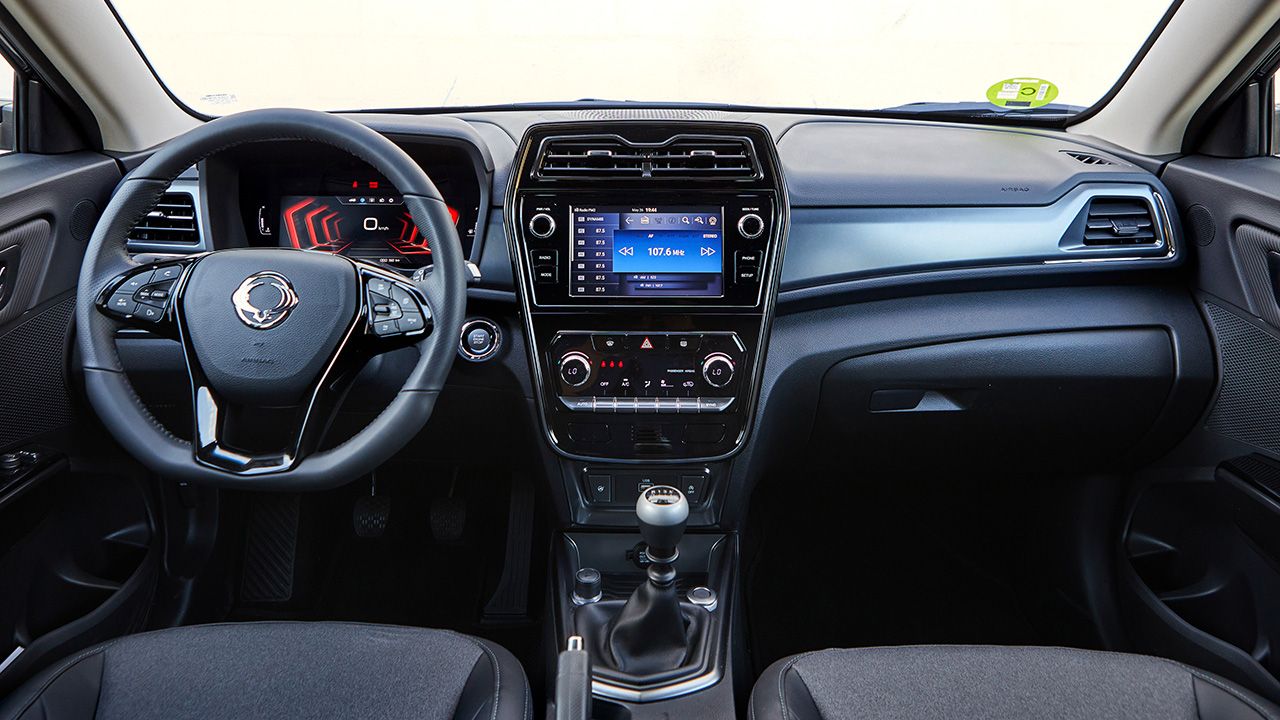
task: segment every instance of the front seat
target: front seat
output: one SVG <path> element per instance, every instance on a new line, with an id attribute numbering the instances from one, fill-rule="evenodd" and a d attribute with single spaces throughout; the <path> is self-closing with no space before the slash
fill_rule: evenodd
<path id="1" fill-rule="evenodd" d="M 170 720 L 324 718 L 396 720 L 451 719 L 530 720 L 532 710 L 527 682 L 519 664 L 509 652 L 483 640 L 445 631 L 350 623 L 255 622 L 185 627 L 127 636 L 89 648 L 43 671 L 0 704 L 0 720 Z"/>
<path id="2" fill-rule="evenodd" d="M 1172 661 L 1146 656 L 1045 647 L 915 646 L 820 651 L 786 658 L 767 668 L 752 691 L 750 714 L 753 720 L 827 720 L 983 719 L 1090 720 L 1255 720 L 1280 718 L 1280 709 L 1252 693 L 1209 673 Z"/>

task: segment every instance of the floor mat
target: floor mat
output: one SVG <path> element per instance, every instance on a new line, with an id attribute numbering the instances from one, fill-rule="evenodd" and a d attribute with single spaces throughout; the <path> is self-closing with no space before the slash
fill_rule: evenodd
<path id="1" fill-rule="evenodd" d="M 377 476 L 377 493 L 390 499 L 385 530 L 376 536 L 361 536 L 353 522 L 353 509 L 359 496 L 370 492 L 370 483 L 364 480 L 333 492 L 302 496 L 297 547 L 299 571 L 293 600 L 287 603 L 240 603 L 232 610 L 232 620 L 269 619 L 341 620 L 449 629 L 491 639 L 512 651 L 529 668 L 538 660 L 542 607 L 540 587 L 530 593 L 529 616 L 495 626 L 481 622 L 483 610 L 499 582 L 504 559 L 511 478 L 502 473 L 470 472 L 458 475 L 451 467 L 424 470 L 420 463 L 384 466 Z M 547 531 L 539 521 L 534 529 L 532 579 L 546 577 Z"/>

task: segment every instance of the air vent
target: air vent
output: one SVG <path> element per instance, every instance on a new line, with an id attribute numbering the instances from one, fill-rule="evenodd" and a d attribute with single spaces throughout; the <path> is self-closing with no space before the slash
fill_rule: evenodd
<path id="1" fill-rule="evenodd" d="M 1150 205 L 1144 200 L 1137 198 L 1094 198 L 1089 204 L 1083 243 L 1087 246 L 1121 246 L 1158 244 L 1160 240 L 1156 232 Z"/>
<path id="2" fill-rule="evenodd" d="M 645 159 L 635 148 L 618 139 L 600 137 L 576 139 L 550 139 L 545 142 L 537 173 L 543 178 L 596 176 L 641 177 L 645 174 L 644 164 Z"/>
<path id="3" fill-rule="evenodd" d="M 165 192 L 152 210 L 134 227 L 129 236 L 129 241 L 152 244 L 196 245 L 200 242 L 194 199 L 189 192 Z"/>
<path id="4" fill-rule="evenodd" d="M 738 137 L 702 137 L 678 136 L 664 143 L 652 145 L 633 144 L 615 136 L 592 136 L 568 138 L 550 138 L 544 142 L 536 171 L 538 178 L 571 178 L 594 177 L 686 179 L 752 179 L 760 177 L 759 167 L 750 140 Z"/>
<path id="5" fill-rule="evenodd" d="M 1085 165 L 1104 166 L 1116 165 L 1116 163 L 1110 160 L 1100 156 L 1082 152 L 1063 150 L 1062 152 L 1072 158 Z"/>

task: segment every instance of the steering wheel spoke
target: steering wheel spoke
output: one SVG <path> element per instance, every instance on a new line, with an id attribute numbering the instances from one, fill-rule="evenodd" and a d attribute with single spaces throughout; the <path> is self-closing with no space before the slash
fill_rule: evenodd
<path id="1" fill-rule="evenodd" d="M 178 334 L 174 309 L 175 305 L 174 298 L 180 289 L 180 285 L 192 260 L 138 266 L 119 274 L 109 283 L 96 302 L 97 308 L 105 315 L 125 324 L 145 329 L 155 334 L 175 338 Z"/>

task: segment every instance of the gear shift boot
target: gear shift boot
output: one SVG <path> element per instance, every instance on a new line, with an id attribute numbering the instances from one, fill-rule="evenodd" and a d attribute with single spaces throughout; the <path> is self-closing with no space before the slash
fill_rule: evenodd
<path id="1" fill-rule="evenodd" d="M 672 670 L 682 665 L 688 652 L 689 641 L 686 626 L 674 583 L 661 587 L 646 581 L 640 585 L 610 624 L 608 632 L 609 649 L 618 670 L 637 675 L 649 675 Z"/>

